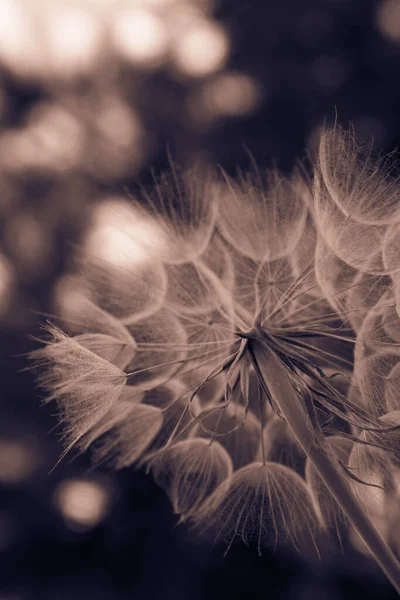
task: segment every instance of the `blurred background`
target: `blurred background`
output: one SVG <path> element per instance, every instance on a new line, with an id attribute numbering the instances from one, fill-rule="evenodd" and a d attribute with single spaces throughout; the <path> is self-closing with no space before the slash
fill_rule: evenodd
<path id="1" fill-rule="evenodd" d="M 42 406 L 25 354 L 38 346 L 40 313 L 52 313 L 65 292 L 72 244 L 83 242 L 91 221 L 89 210 L 104 211 L 108 203 L 126 199 L 128 190 L 134 194 L 138 181 L 145 183 L 168 165 L 168 153 L 182 166 L 196 161 L 218 163 L 229 171 L 249 166 L 248 147 L 261 167 L 274 165 L 289 173 L 296 159 L 314 153 L 320 124 L 336 119 L 345 125 L 351 120 L 359 137 L 386 151 L 396 149 L 400 140 L 400 0 L 0 0 L 0 326 L 1 330 L 0 447 L 0 600 L 126 600 L 230 598 L 340 599 L 362 594 L 364 599 L 397 597 L 370 560 L 352 548 L 329 553 L 320 564 L 295 553 L 257 556 L 256 549 L 235 546 L 224 560 L 222 548 L 203 545 L 177 524 L 167 498 L 144 473 L 125 470 L 118 473 L 90 469 L 90 457 L 67 458 L 52 471 L 61 451 L 53 405 Z"/>

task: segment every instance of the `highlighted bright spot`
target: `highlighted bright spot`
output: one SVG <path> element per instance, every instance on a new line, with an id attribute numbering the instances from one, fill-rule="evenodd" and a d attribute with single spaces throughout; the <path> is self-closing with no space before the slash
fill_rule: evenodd
<path id="1" fill-rule="evenodd" d="M 212 74 L 221 68 L 225 63 L 228 57 L 230 44 L 227 34 L 223 28 L 215 23 L 207 21 L 202 21 L 191 27 L 178 38 L 174 50 L 174 61 L 179 70 L 188 75 L 196 77 L 203 77 Z"/>
<path id="2" fill-rule="evenodd" d="M 69 8 L 55 5 L 53 11 L 49 16 L 48 28 L 49 36 L 49 51 L 48 55 L 54 67 L 61 70 L 61 75 L 72 74 L 90 68 L 98 57 L 101 49 L 102 32 L 98 21 L 86 11 Z"/>
<path id="3" fill-rule="evenodd" d="M 73 479 L 62 482 L 56 491 L 56 502 L 59 509 L 65 519 L 73 526 L 77 526 L 85 528 L 92 528 L 102 521 L 108 512 L 110 501 L 110 495 L 103 485 L 96 481 L 90 480 L 84 480 Z"/>
<path id="4" fill-rule="evenodd" d="M 164 24 L 159 17 L 148 10 L 139 9 L 125 10 L 119 12 L 113 24 L 112 36 L 114 45 L 117 50 L 122 56 L 136 65 L 148 66 L 158 66 L 163 60 L 167 53 L 169 40 Z"/>
<path id="5" fill-rule="evenodd" d="M 118 199 L 111 199 L 102 203 L 94 210 L 93 223 L 86 239 L 85 248 L 86 252 L 117 266 L 126 267 L 145 263 L 156 255 L 160 256 L 164 248 L 162 231 L 156 225 L 147 221 L 139 215 L 126 203 Z"/>
<path id="6" fill-rule="evenodd" d="M 34 37 L 29 18 L 28 11 L 25 11 L 21 2 L 17 0 L 2 0 L 0 3 L 0 61 L 4 62 L 8 67 L 24 74 L 35 71 L 38 63 L 42 57 L 40 50 Z"/>
<path id="7" fill-rule="evenodd" d="M 211 81 L 207 82 L 203 91 L 203 100 L 209 112 L 216 116 L 238 116 L 247 114 L 254 110 L 260 104 L 261 98 L 261 91 L 259 86 L 255 80 L 250 77 L 243 74 L 226 73 L 216 77 Z"/>
<path id="8" fill-rule="evenodd" d="M 400 0 L 386 0 L 378 5 L 377 20 L 378 28 L 383 36 L 393 43 L 400 44 Z"/>
<path id="9" fill-rule="evenodd" d="M 18 440 L 3 438 L 0 441 L 0 482 L 4 484 L 14 484 L 28 479 L 36 469 L 39 463 L 39 456 L 36 448 L 29 441 L 17 439 Z"/>

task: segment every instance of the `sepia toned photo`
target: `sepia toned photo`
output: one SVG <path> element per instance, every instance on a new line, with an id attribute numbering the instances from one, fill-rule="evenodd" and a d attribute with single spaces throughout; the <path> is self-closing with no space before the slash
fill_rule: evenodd
<path id="1" fill-rule="evenodd" d="M 293 600 L 392 599 L 400 596 L 400 37 L 400 0 L 294 0 L 245 2 L 222 0 L 0 0 L 0 318 L 2 391 L 0 399 L 0 600 L 184 600 L 258 598 Z"/>

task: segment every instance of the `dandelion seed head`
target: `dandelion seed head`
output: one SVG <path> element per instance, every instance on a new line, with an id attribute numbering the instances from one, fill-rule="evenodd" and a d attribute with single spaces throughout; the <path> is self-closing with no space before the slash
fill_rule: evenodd
<path id="1" fill-rule="evenodd" d="M 183 170 L 171 161 L 170 172 L 154 178 L 153 189 L 142 188 L 121 210 L 122 221 L 99 220 L 94 231 L 112 232 L 110 246 L 96 250 L 96 244 L 77 249 L 78 295 L 62 319 L 68 334 L 53 325 L 46 327 L 52 339 L 34 354 L 42 386 L 59 405 L 67 452 L 75 444 L 80 452 L 91 450 L 96 465 L 105 463 L 117 469 L 145 466 L 168 494 L 175 512 L 198 531 L 212 531 L 230 546 L 237 537 L 262 549 L 290 543 L 297 549 L 314 546 L 322 530 L 336 531 L 340 541 L 357 509 L 356 498 L 369 514 L 383 519 L 383 504 L 393 497 L 397 464 L 400 333 L 397 299 L 400 295 L 396 249 L 398 244 L 396 189 L 389 163 L 358 144 L 353 134 L 337 128 L 323 131 L 312 181 L 300 166 L 287 178 L 275 171 L 239 173 L 235 178 L 201 166 Z M 112 237 L 122 228 L 121 245 Z M 116 261 L 114 251 L 127 258 Z"/>

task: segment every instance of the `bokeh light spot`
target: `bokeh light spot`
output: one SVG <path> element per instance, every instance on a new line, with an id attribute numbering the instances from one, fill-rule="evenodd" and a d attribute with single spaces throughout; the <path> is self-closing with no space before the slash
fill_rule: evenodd
<path id="1" fill-rule="evenodd" d="M 400 0 L 385 0 L 378 5 L 377 20 L 377 26 L 382 35 L 388 40 L 396 44 L 400 44 Z"/>
<path id="2" fill-rule="evenodd" d="M 22 75 L 30 75 L 32 71 L 35 72 L 40 61 L 43 57 L 34 35 L 28 12 L 24 8 L 20 0 L 2 0 L 0 3 L 0 60 L 11 69 Z"/>
<path id="3" fill-rule="evenodd" d="M 53 5 L 53 10 L 49 15 L 48 29 L 49 43 L 49 56 L 53 67 L 63 75 L 74 75 L 91 68 L 98 59 L 101 49 L 102 31 L 99 21 L 87 12 L 66 6 L 62 6 L 58 3 Z"/>
<path id="4" fill-rule="evenodd" d="M 30 477 L 36 470 L 40 463 L 40 459 L 38 451 L 34 444 L 30 443 L 29 440 L 19 439 L 9 439 L 4 437 L 0 439 L 0 482 L 4 484 L 16 484 L 22 482 Z"/>
<path id="5" fill-rule="evenodd" d="M 100 482 L 93 480 L 75 479 L 71 479 L 62 482 L 55 491 L 55 499 L 57 506 L 64 518 L 72 527 L 92 528 L 101 522 L 107 514 L 110 504 L 110 492 Z"/>
<path id="6" fill-rule="evenodd" d="M 222 116 L 240 116 L 245 115 L 255 110 L 259 105 L 262 98 L 261 89 L 255 80 L 249 76 L 238 73 L 223 73 L 205 83 L 202 95 L 206 110 L 212 115 L 217 117 Z"/>
<path id="7" fill-rule="evenodd" d="M 204 20 L 201 22 L 196 23 L 180 36 L 176 41 L 174 49 L 174 58 L 175 66 L 182 72 L 187 75 L 195 77 L 205 77 L 217 71 L 222 68 L 228 58 L 230 47 L 230 43 L 229 38 L 225 30 L 219 25 L 210 21 Z"/>
<path id="8" fill-rule="evenodd" d="M 156 255 L 160 255 L 164 247 L 162 230 L 136 213 L 134 209 L 121 199 L 117 198 L 111 198 L 104 201 L 94 209 L 91 227 L 87 235 L 85 245 L 85 251 L 112 264 L 122 267 L 127 267 L 146 262 Z"/>
<path id="9" fill-rule="evenodd" d="M 138 66 L 154 67 L 160 65 L 167 54 L 169 41 L 166 29 L 161 19 L 149 10 L 138 8 L 136 9 L 127 9 L 123 10 L 118 13 L 112 26 L 112 37 L 114 46 L 119 53 L 126 59 Z"/>

